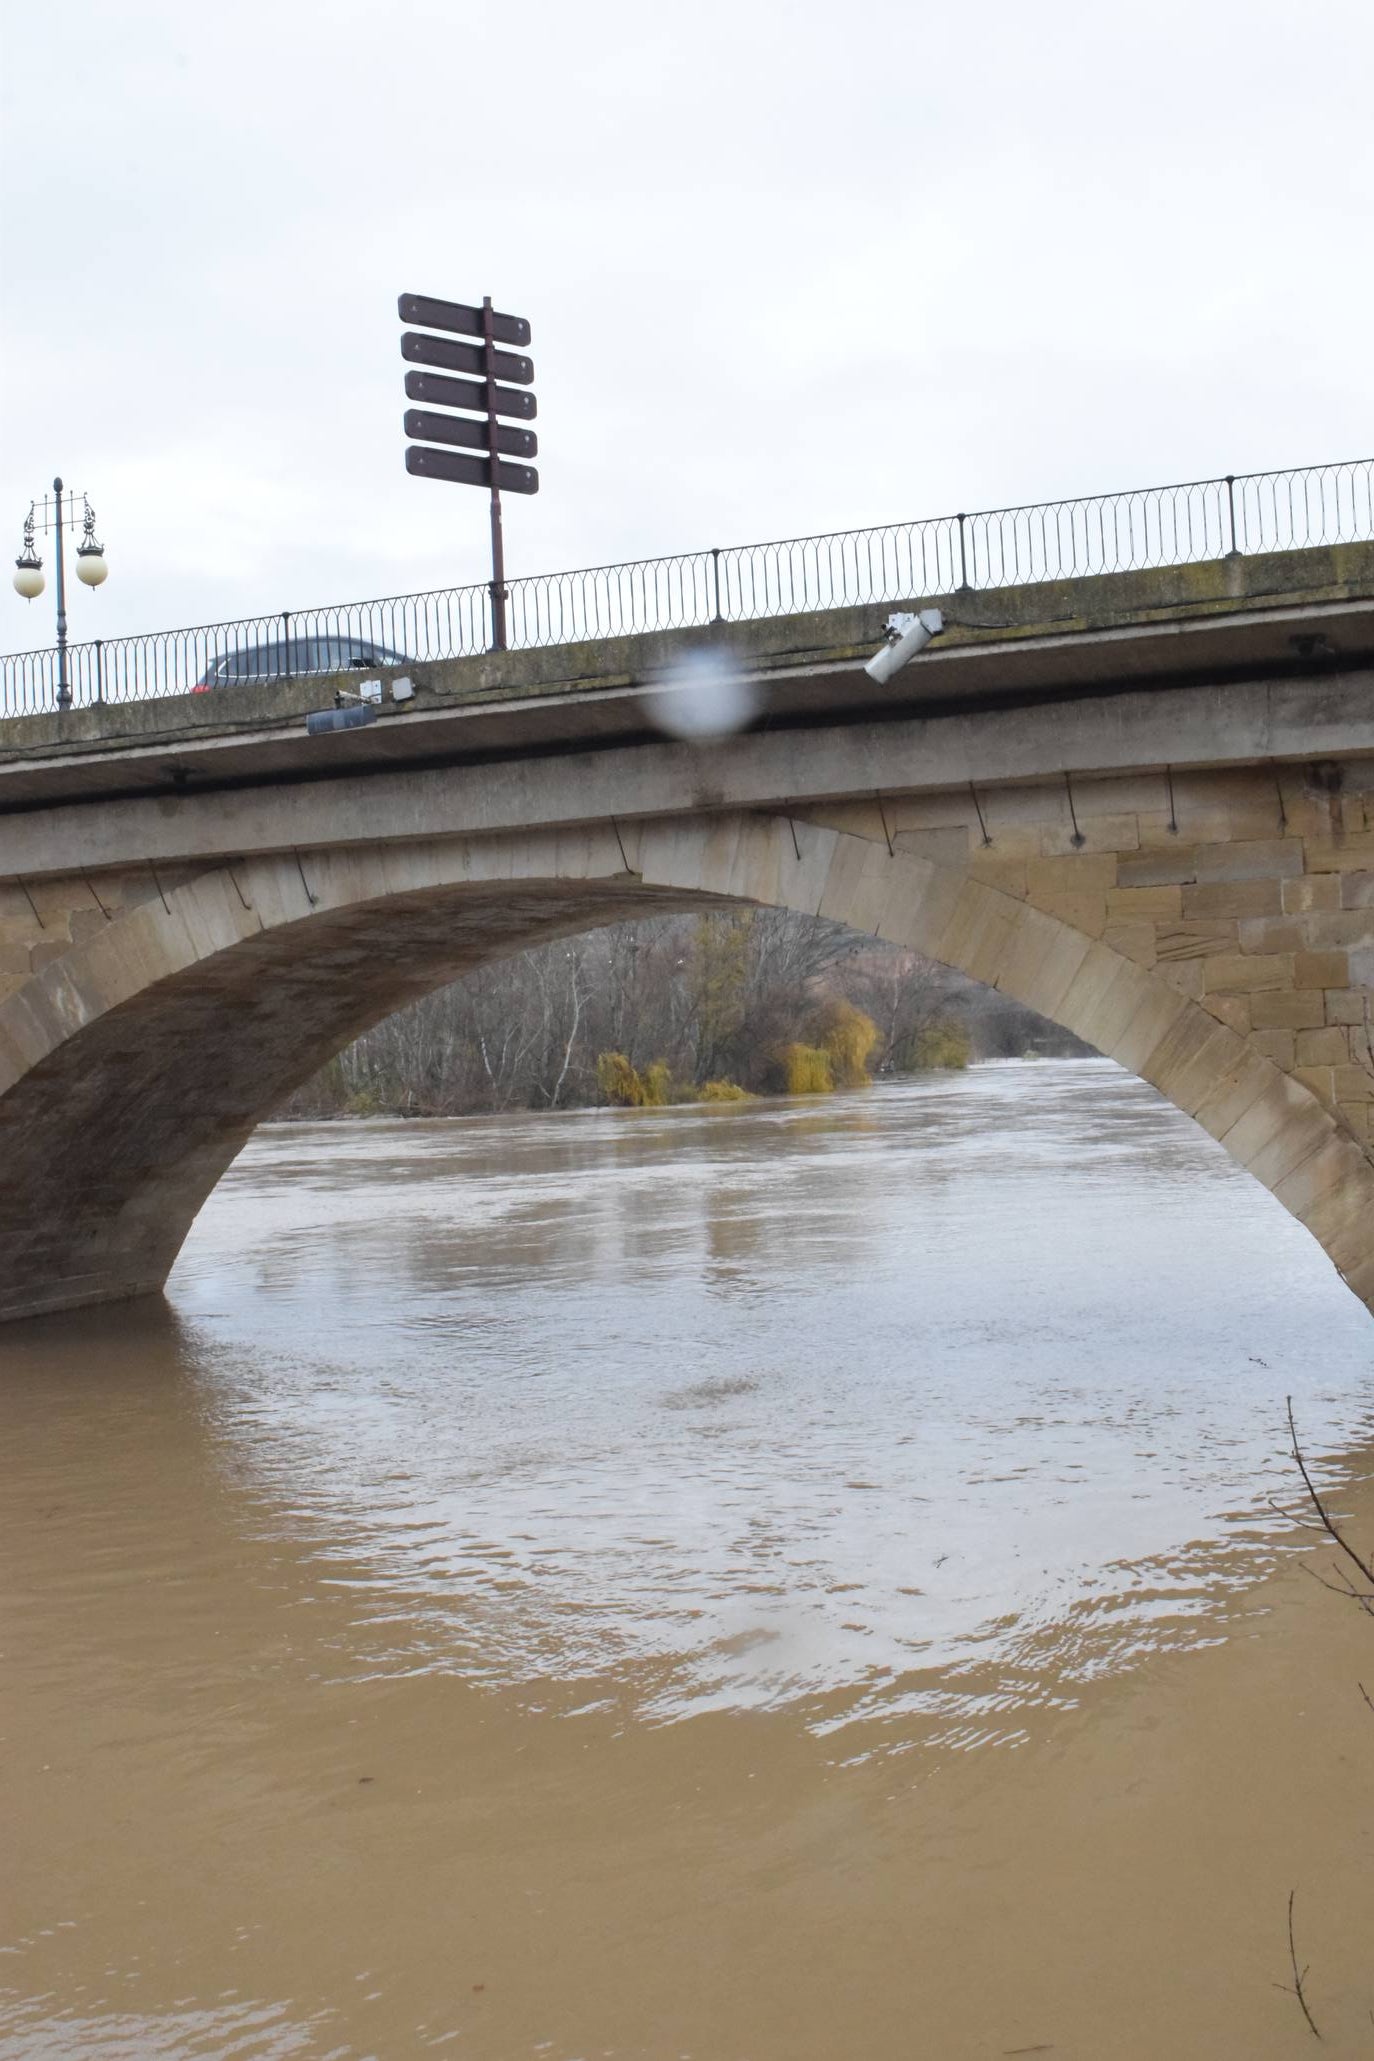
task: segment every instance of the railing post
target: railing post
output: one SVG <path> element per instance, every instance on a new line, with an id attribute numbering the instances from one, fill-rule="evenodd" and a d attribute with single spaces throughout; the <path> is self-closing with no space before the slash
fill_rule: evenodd
<path id="1" fill-rule="evenodd" d="M 968 585 L 966 563 L 965 532 L 966 516 L 962 512 L 957 515 L 959 551 L 959 589 L 965 589 Z"/>
<path id="2" fill-rule="evenodd" d="M 103 703 L 103 640 L 95 639 L 94 644 L 96 659 L 96 684 L 95 701 L 97 705 Z"/>
<path id="3" fill-rule="evenodd" d="M 712 571 L 712 589 L 713 611 L 711 619 L 713 623 L 719 623 L 723 621 L 720 605 L 719 565 L 720 551 L 718 547 L 711 548 Z"/>
<path id="4" fill-rule="evenodd" d="M 281 617 L 282 627 L 282 665 L 284 677 L 288 680 L 292 677 L 289 633 L 290 615 L 289 611 L 282 611 Z"/>
<path id="5" fill-rule="evenodd" d="M 1226 475 L 1226 481 L 1230 542 L 1228 555 L 1237 555 L 1239 547 L 1237 541 L 1235 516 L 1234 489 L 1235 475 Z"/>

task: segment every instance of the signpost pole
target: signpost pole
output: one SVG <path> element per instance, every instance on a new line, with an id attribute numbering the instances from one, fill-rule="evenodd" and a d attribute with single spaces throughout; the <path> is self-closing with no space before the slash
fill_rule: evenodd
<path id="1" fill-rule="evenodd" d="M 488 294 L 483 300 L 488 445 L 490 466 L 490 509 L 492 572 L 492 650 L 499 651 L 507 650 L 506 598 L 502 525 L 499 480 L 499 456 L 496 383 L 492 301 Z"/>
<path id="2" fill-rule="evenodd" d="M 532 429 L 501 425 L 501 417 L 528 424 L 537 413 L 532 360 L 519 354 L 530 342 L 530 324 L 525 318 L 495 311 L 489 295 L 480 306 L 402 293 L 397 308 L 403 323 L 414 322 L 440 332 L 437 336 L 407 329 L 400 338 L 402 357 L 412 366 L 442 366 L 443 373 L 408 369 L 404 380 L 407 398 L 427 405 L 405 411 L 405 435 L 418 439 L 404 452 L 407 472 L 460 485 L 487 486 L 490 494 L 491 581 L 490 650 L 508 650 L 508 605 L 502 527 L 502 491 L 529 495 L 539 491 L 539 475 L 531 464 L 502 462 L 503 451 L 519 459 L 533 459 L 539 446 Z M 451 372 L 477 376 L 449 378 Z"/>

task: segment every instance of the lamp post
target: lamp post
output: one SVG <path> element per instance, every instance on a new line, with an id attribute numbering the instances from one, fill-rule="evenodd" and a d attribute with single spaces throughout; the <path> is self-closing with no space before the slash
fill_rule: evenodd
<path id="1" fill-rule="evenodd" d="M 14 588 L 26 601 L 38 597 L 45 585 L 42 562 L 35 547 L 35 531 L 55 533 L 58 673 L 57 707 L 62 710 L 71 707 L 72 697 L 68 670 L 64 530 L 81 522 L 83 534 L 77 549 L 77 577 L 90 588 L 98 587 L 109 573 L 102 546 L 95 536 L 95 517 L 87 498 L 83 493 L 79 517 L 74 494 L 68 493 L 65 508 L 63 480 L 54 478 L 52 495 L 32 504 L 23 527 L 23 547 L 13 577 Z"/>

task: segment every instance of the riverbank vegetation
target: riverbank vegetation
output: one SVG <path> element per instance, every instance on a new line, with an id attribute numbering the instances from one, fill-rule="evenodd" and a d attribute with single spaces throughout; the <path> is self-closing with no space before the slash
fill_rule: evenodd
<path id="1" fill-rule="evenodd" d="M 893 1074 L 962 1066 L 983 1057 L 1083 1051 L 1076 1041 L 1008 999 L 915 955 L 789 911 L 742 911 L 631 922 L 565 939 L 489 964 L 393 1016 L 357 1040 L 302 1089 L 283 1113 L 303 1117 L 380 1114 L 445 1115 L 604 1104 L 641 1108 L 688 1100 L 720 1102 L 757 1094 L 825 1094 Z"/>

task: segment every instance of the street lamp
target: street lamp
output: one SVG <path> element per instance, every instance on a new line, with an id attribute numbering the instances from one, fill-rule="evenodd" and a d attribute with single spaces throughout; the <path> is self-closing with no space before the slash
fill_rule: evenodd
<path id="1" fill-rule="evenodd" d="M 65 510 L 61 477 L 53 481 L 53 496 L 31 504 L 23 529 L 23 547 L 13 577 L 14 588 L 26 601 L 38 597 L 45 585 L 42 562 L 35 547 L 35 530 L 55 532 L 58 672 L 57 707 L 70 708 L 72 699 L 67 664 L 67 623 L 65 598 L 64 529 L 82 525 L 82 540 L 77 549 L 77 577 L 91 589 L 104 582 L 108 572 L 102 546 L 95 536 L 95 517 L 86 495 L 81 496 L 81 512 L 78 519 L 74 495 L 68 494 Z"/>

